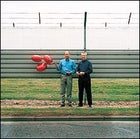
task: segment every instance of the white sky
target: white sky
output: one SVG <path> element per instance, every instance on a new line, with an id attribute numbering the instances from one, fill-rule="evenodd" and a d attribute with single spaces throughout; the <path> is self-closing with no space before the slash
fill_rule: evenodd
<path id="1" fill-rule="evenodd" d="M 97 13 L 100 12 L 114 12 L 124 13 L 126 12 L 139 13 L 139 1 L 1 1 L 1 10 L 2 14 L 4 12 L 84 12 L 84 11 Z"/>

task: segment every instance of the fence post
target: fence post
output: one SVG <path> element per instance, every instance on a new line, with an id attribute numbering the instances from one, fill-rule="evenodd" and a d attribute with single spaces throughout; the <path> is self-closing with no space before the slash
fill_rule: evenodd
<path id="1" fill-rule="evenodd" d="M 129 25 L 130 23 L 130 21 L 132 13 L 130 11 L 128 22 Z"/>
<path id="2" fill-rule="evenodd" d="M 85 12 L 84 19 L 84 51 L 86 51 L 86 24 L 87 16 L 87 12 Z"/>
<path id="3" fill-rule="evenodd" d="M 107 22 L 105 22 L 105 27 L 107 27 Z"/>
<path id="4" fill-rule="evenodd" d="M 60 29 L 62 26 L 62 22 L 60 22 Z"/>
<path id="5" fill-rule="evenodd" d="M 84 17 L 84 50 L 86 53 L 86 26 L 87 16 L 87 12 L 85 12 Z M 86 105 L 86 101 L 87 95 L 85 89 L 84 90 L 84 105 Z"/>
<path id="6" fill-rule="evenodd" d="M 13 21 L 13 26 L 15 29 L 15 23 Z"/>
<path id="7" fill-rule="evenodd" d="M 40 12 L 38 13 L 39 17 L 39 24 L 41 24 L 41 19 Z"/>

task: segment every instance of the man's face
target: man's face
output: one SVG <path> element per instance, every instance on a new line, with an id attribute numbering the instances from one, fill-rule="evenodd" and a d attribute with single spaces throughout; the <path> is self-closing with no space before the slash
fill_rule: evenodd
<path id="1" fill-rule="evenodd" d="M 87 59 L 87 56 L 84 52 L 83 54 L 82 52 L 81 57 L 83 61 Z"/>
<path id="2" fill-rule="evenodd" d="M 67 50 L 64 54 L 65 58 L 68 59 L 69 59 L 70 55 L 70 54 Z"/>

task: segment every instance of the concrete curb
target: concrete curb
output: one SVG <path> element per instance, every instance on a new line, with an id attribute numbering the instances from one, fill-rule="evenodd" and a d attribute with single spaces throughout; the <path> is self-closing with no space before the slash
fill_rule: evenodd
<path id="1" fill-rule="evenodd" d="M 73 116 L 57 117 L 51 116 L 49 117 L 1 117 L 1 121 L 5 122 L 10 121 L 139 121 L 139 117 L 137 116 L 97 116 L 99 117 L 95 116 L 97 117 L 93 116 Z"/>

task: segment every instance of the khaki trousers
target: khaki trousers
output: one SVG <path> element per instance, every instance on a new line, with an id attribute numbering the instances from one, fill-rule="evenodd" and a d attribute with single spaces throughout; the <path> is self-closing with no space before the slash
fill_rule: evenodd
<path id="1" fill-rule="evenodd" d="M 61 94 L 60 92 L 61 98 L 61 103 L 64 104 L 65 104 L 65 94 L 67 94 L 67 98 L 68 104 L 71 104 L 72 99 L 71 101 L 72 93 L 72 75 L 66 76 L 68 75 L 61 75 Z"/>

